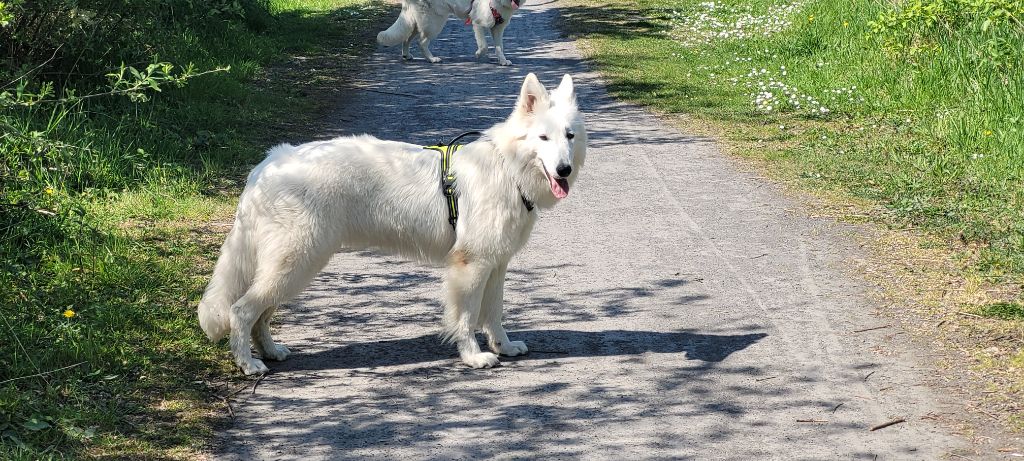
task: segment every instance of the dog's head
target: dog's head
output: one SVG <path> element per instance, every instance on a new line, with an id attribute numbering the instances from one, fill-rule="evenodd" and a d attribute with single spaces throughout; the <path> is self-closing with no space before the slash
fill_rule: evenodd
<path id="1" fill-rule="evenodd" d="M 544 207 L 551 206 L 559 199 L 566 197 L 585 160 L 587 137 L 583 120 L 578 111 L 572 77 L 565 75 L 556 89 L 548 92 L 532 72 L 525 78 L 514 110 L 505 125 L 507 136 L 502 150 L 513 153 L 517 161 L 525 170 L 524 194 L 538 205 Z"/>

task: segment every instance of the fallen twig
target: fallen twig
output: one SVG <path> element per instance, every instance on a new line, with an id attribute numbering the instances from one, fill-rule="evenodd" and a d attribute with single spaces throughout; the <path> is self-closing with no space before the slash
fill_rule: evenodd
<path id="1" fill-rule="evenodd" d="M 827 423 L 828 421 L 829 420 L 811 419 L 797 419 L 796 422 L 801 423 Z"/>
<path id="2" fill-rule="evenodd" d="M 863 377 L 863 380 L 865 381 L 877 371 L 872 371 Z"/>
<path id="3" fill-rule="evenodd" d="M 224 398 L 229 398 L 237 394 L 243 390 L 249 387 L 248 384 L 247 384 L 240 387 L 239 388 L 223 397 Z"/>
<path id="4" fill-rule="evenodd" d="M 980 315 L 966 312 L 957 312 L 957 314 L 969 317 L 983 319 L 984 317 Z"/>
<path id="5" fill-rule="evenodd" d="M 891 324 L 887 324 L 885 325 L 855 330 L 854 330 L 850 333 L 860 333 L 868 331 L 876 330 L 886 328 L 888 328 L 892 326 Z"/>
<path id="6" fill-rule="evenodd" d="M 890 421 L 875 425 L 868 430 L 871 431 L 875 431 L 887 427 L 905 422 L 907 421 L 903 418 L 899 418 Z"/>
<path id="7" fill-rule="evenodd" d="M 779 376 L 769 376 L 771 377 L 767 377 L 755 379 L 755 381 L 759 382 L 777 378 Z"/>
<path id="8" fill-rule="evenodd" d="M 262 373 L 256 380 L 252 387 L 252 389 L 251 394 L 255 395 L 256 389 L 257 387 L 267 374 L 268 373 Z"/>
<path id="9" fill-rule="evenodd" d="M 230 417 L 233 418 L 235 417 L 230 401 L 228 397 L 221 397 L 224 402 L 227 408 Z"/>
<path id="10" fill-rule="evenodd" d="M 831 412 L 834 414 L 844 403 L 841 402 L 835 406 Z"/>

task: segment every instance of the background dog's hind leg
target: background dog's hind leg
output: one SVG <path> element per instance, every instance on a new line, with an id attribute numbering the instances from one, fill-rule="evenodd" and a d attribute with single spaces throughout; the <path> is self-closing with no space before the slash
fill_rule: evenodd
<path id="1" fill-rule="evenodd" d="M 419 44 L 421 51 L 426 59 L 432 63 L 436 63 L 441 62 L 441 58 L 433 56 L 429 49 L 429 46 L 431 39 L 423 35 L 421 35 L 419 39 Z"/>
<path id="2" fill-rule="evenodd" d="M 495 354 L 481 351 L 475 336 L 475 331 L 478 324 L 481 304 L 485 286 L 492 269 L 480 263 L 472 261 L 464 250 L 454 250 L 451 255 L 445 279 L 446 299 L 444 317 L 445 336 L 456 343 L 463 362 L 474 368 L 488 368 L 498 364 L 498 358 Z"/>
<path id="3" fill-rule="evenodd" d="M 435 56 L 430 52 L 429 47 L 431 40 L 437 37 L 443 29 L 447 21 L 447 15 L 440 17 L 432 17 L 427 20 L 417 24 L 419 31 L 419 44 L 421 51 L 426 59 L 433 63 L 441 62 L 441 58 Z"/>
<path id="4" fill-rule="evenodd" d="M 503 315 L 503 288 L 506 272 L 506 265 L 501 265 L 492 271 L 486 283 L 481 306 L 479 325 L 488 337 L 488 344 L 491 350 L 501 355 L 514 356 L 527 353 L 528 349 L 524 341 L 510 341 L 502 325 Z"/>
<path id="5" fill-rule="evenodd" d="M 411 35 L 403 42 L 402 49 L 402 58 L 406 60 L 414 59 L 411 54 L 410 47 L 413 35 Z"/>
<path id="6" fill-rule="evenodd" d="M 477 50 L 475 53 L 476 58 L 479 59 L 485 58 L 487 56 L 488 46 L 486 36 L 486 32 L 485 28 L 475 25 L 474 24 L 473 29 L 475 38 L 477 45 Z"/>
<path id="7" fill-rule="evenodd" d="M 402 49 L 402 58 L 407 60 L 411 60 L 414 58 L 411 54 L 410 46 L 413 39 L 418 33 L 418 28 L 414 25 L 412 33 L 407 36 L 403 42 Z"/>

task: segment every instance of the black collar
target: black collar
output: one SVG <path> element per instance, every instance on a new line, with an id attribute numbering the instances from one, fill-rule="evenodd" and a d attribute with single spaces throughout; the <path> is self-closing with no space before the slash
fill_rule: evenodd
<path id="1" fill-rule="evenodd" d="M 521 199 L 526 209 L 527 213 L 531 212 L 534 208 L 534 204 L 522 194 L 521 189 L 520 190 Z"/>

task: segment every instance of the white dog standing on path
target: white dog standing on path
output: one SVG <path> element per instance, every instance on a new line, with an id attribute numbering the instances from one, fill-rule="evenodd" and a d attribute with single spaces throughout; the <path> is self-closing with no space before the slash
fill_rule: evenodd
<path id="1" fill-rule="evenodd" d="M 375 248 L 432 263 L 446 264 L 443 336 L 457 344 L 462 361 L 473 368 L 497 366 L 499 354 L 514 356 L 528 352 L 523 341 L 510 341 L 502 325 L 503 288 L 508 261 L 526 243 L 537 217 L 536 208 L 547 209 L 566 196 L 585 161 L 587 137 L 570 76 L 564 76 L 559 86 L 549 93 L 532 74 L 527 75 L 514 110 L 506 121 L 495 125 L 451 157 L 450 172 L 454 174 L 454 203 L 442 192 L 442 162 L 436 152 L 412 144 L 381 140 L 365 135 L 297 145 L 277 145 L 250 174 L 240 200 L 233 227 L 227 237 L 198 310 L 200 326 L 214 342 L 229 334 L 234 361 L 247 375 L 269 371 L 265 364 L 251 355 L 250 338 L 263 359 L 284 360 L 290 351 L 272 340 L 269 323 L 275 308 L 301 292 L 339 249 Z M 477 329 L 483 330 L 493 353 L 482 352 L 474 336 Z"/>
<path id="2" fill-rule="evenodd" d="M 413 36 L 418 36 L 418 43 L 425 58 L 434 63 L 441 62 L 440 58 L 433 56 L 429 49 L 430 42 L 440 34 L 450 15 L 466 21 L 466 24 L 472 24 L 477 45 L 476 58 L 486 56 L 488 47 L 485 32 L 489 30 L 494 41 L 495 51 L 500 65 L 505 66 L 512 64 L 503 53 L 503 34 L 510 21 L 515 10 L 519 8 L 525 0 L 402 0 L 402 10 L 394 24 L 377 35 L 377 42 L 387 47 L 402 44 L 402 58 L 411 59 L 410 46 Z"/>

